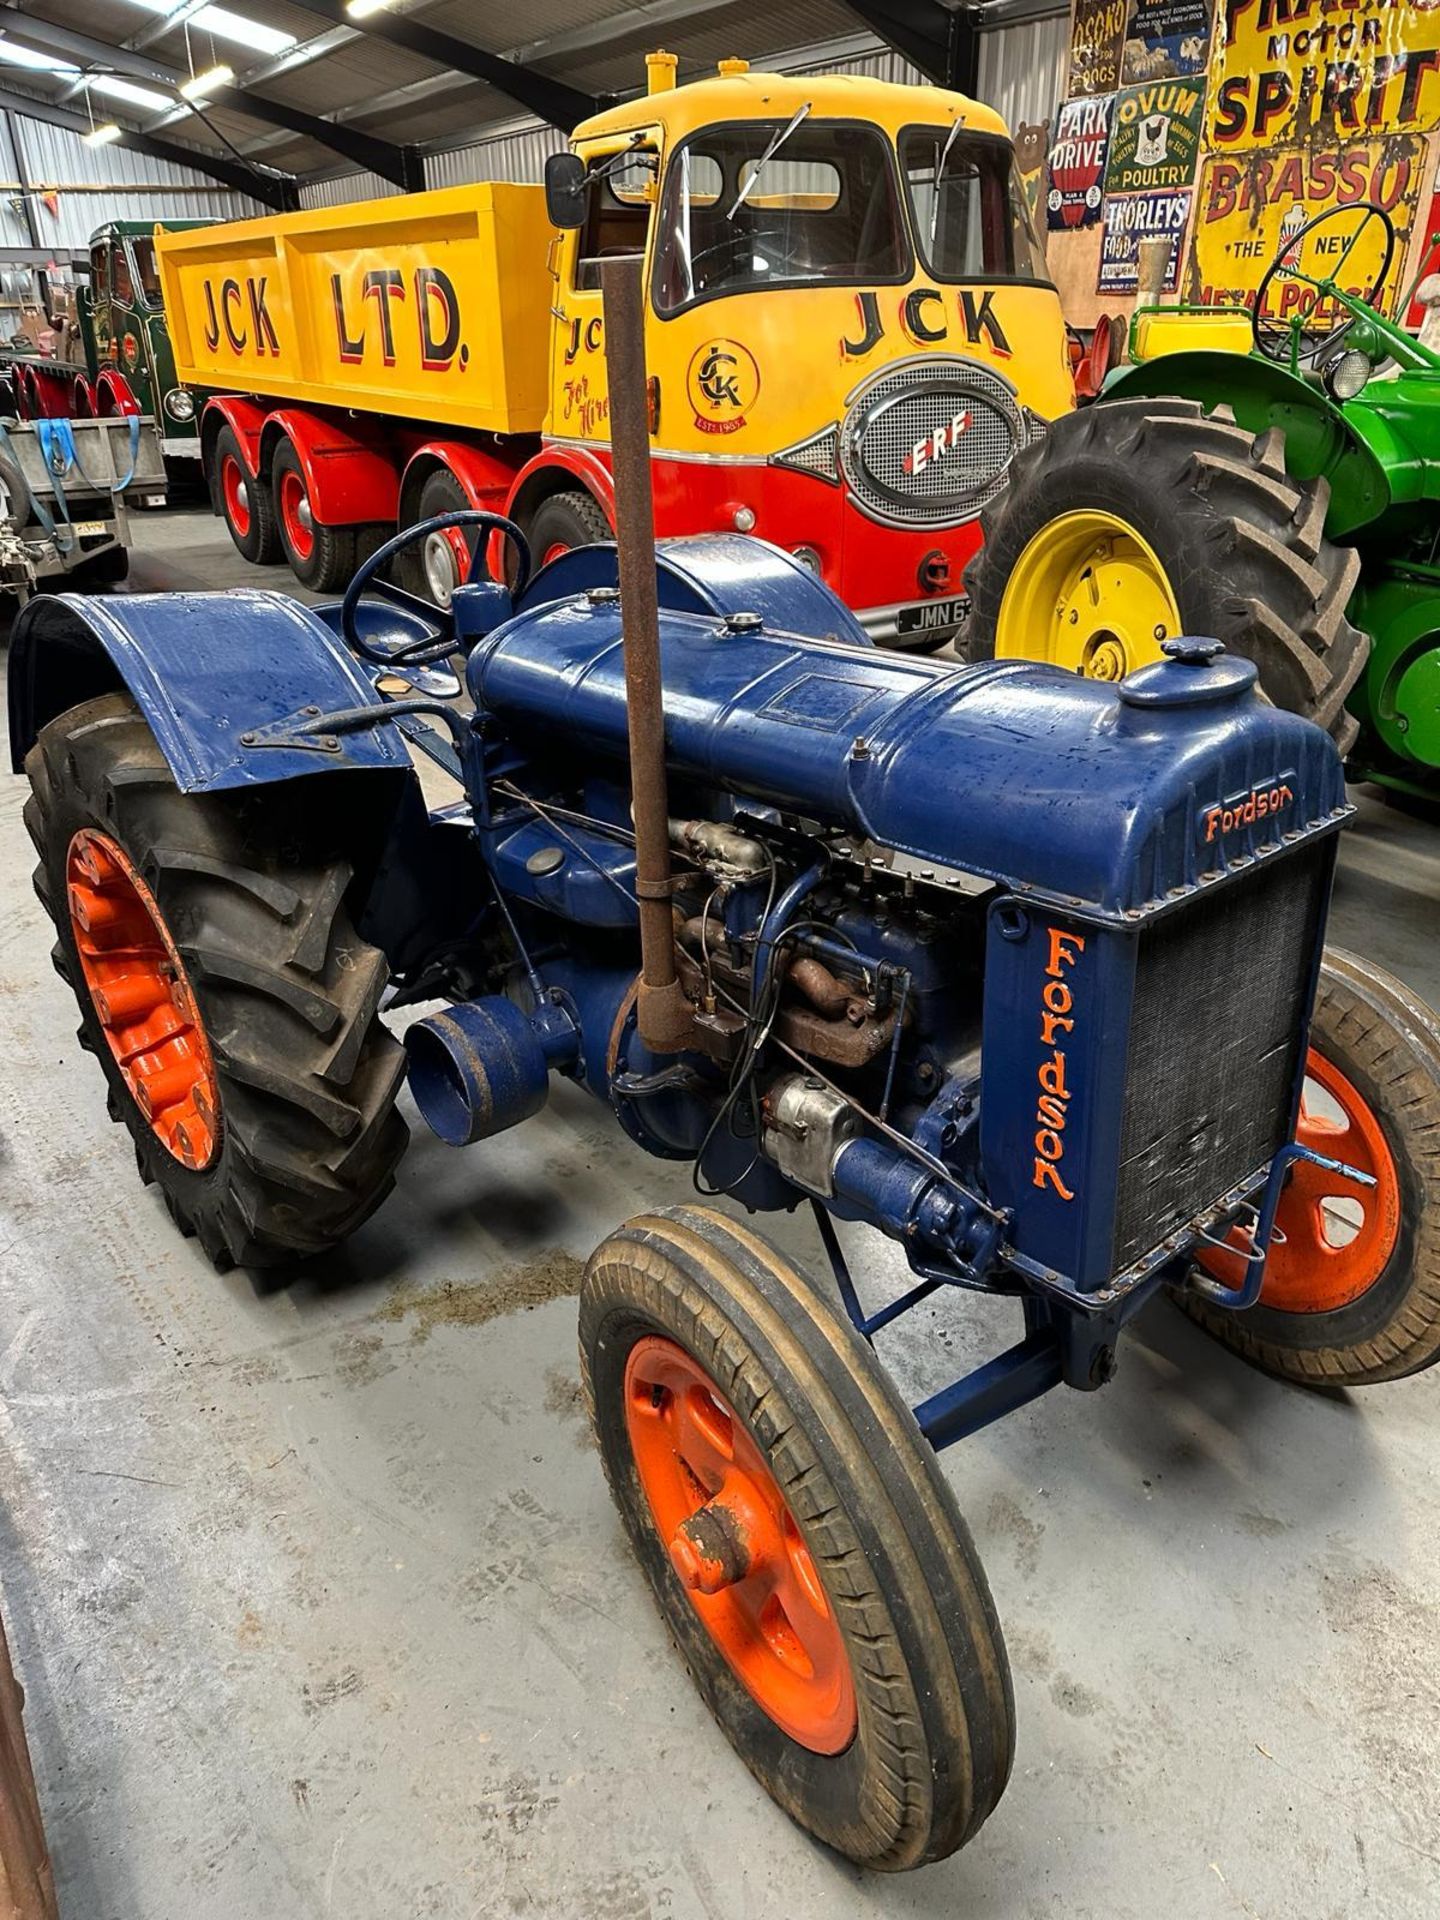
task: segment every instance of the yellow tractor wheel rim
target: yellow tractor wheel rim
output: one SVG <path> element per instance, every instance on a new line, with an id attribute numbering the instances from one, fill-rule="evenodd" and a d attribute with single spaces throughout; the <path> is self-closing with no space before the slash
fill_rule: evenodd
<path id="1" fill-rule="evenodd" d="M 1178 604 L 1163 567 L 1151 545 L 1126 520 L 1105 511 L 1086 509 L 1063 514 L 1044 527 L 1025 547 L 1005 588 L 997 624 L 996 657 L 1042 660 L 1100 680 L 1116 681 L 1138 668 L 1162 658 L 1161 643 L 1181 632 Z"/>

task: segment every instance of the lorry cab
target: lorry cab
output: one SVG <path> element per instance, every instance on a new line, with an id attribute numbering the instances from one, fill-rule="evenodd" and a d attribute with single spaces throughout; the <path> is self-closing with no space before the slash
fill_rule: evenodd
<path id="1" fill-rule="evenodd" d="M 78 312 L 96 413 L 102 416 L 131 413 L 154 416 L 165 457 L 198 457 L 196 402 L 178 377 L 164 313 L 153 223 L 115 220 L 98 228 L 90 237 L 90 284 L 79 291 Z M 166 221 L 167 228 L 198 228 L 213 224 L 202 220 Z"/>
<path id="2" fill-rule="evenodd" d="M 673 55 L 649 57 L 650 92 L 581 124 L 547 177 L 556 296 L 546 437 L 553 446 L 582 446 L 608 438 L 600 262 L 619 253 L 644 255 L 657 520 L 701 530 L 752 530 L 797 553 L 854 607 L 874 636 L 912 643 L 947 637 L 963 618 L 962 570 L 979 543 L 979 515 L 1004 485 L 1012 458 L 1074 402 L 1061 311 L 1019 182 L 1007 129 L 995 111 L 958 93 L 843 76 L 775 76 L 726 60 L 716 77 L 676 88 Z"/>

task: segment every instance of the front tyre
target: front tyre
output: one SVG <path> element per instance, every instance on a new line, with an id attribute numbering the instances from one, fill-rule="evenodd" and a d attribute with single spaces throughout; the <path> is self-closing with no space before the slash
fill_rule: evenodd
<path id="1" fill-rule="evenodd" d="M 1267 698 L 1329 730 L 1343 754 L 1359 731 L 1345 704 L 1369 654 L 1369 641 L 1345 617 L 1359 567 L 1358 554 L 1324 539 L 1329 482 L 1295 480 L 1286 472 L 1284 435 L 1277 427 L 1258 436 L 1186 399 L 1101 400 L 1054 422 L 1047 435 L 1017 456 L 1007 489 L 983 517 L 984 546 L 966 576 L 973 606 L 966 641 L 970 660 L 1029 657 L 1112 682 L 1162 657 L 1161 642 L 1178 634 L 1211 636 L 1255 663 Z"/>
<path id="2" fill-rule="evenodd" d="M 604 510 L 591 494 L 583 490 L 568 490 L 550 495 L 537 507 L 527 530 L 537 566 L 543 565 L 577 547 L 613 541 L 615 536 Z"/>
<path id="3" fill-rule="evenodd" d="M 997 1803 L 1008 1778 L 1013 1746 L 1013 1697 L 999 1624 L 973 1544 L 934 1455 L 866 1343 L 765 1240 L 708 1209 L 685 1207 L 639 1216 L 605 1241 L 589 1259 L 580 1298 L 581 1367 L 608 1482 L 665 1621 L 708 1707 L 760 1783 L 799 1824 L 860 1865 L 898 1871 L 944 1857 L 968 1842 Z"/>
<path id="4" fill-rule="evenodd" d="M 299 827 L 285 787 L 244 795 L 180 795 L 152 735 L 129 695 L 109 694 L 63 714 L 43 729 L 25 764 L 32 790 L 23 815 L 39 856 L 34 887 L 58 929 L 53 961 L 80 1003 L 80 1043 L 97 1057 L 109 1086 L 109 1110 L 133 1135 L 141 1179 L 159 1185 L 171 1215 L 219 1267 L 271 1265 L 322 1252 L 359 1225 L 388 1194 L 408 1133 L 394 1106 L 405 1055 L 377 1017 L 388 968 L 383 955 L 356 935 L 344 902 L 351 868 L 314 828 Z"/>
<path id="5" fill-rule="evenodd" d="M 1310 1053 L 1298 1135 L 1301 1143 L 1374 1177 L 1371 1188 L 1304 1162 L 1297 1163 L 1276 1214 L 1284 1238 L 1271 1246 L 1259 1304 L 1247 1312 L 1226 1311 L 1192 1289 L 1176 1295 L 1183 1309 L 1222 1342 L 1268 1373 L 1312 1385 L 1367 1385 L 1412 1375 L 1440 1360 L 1440 1019 L 1396 979 L 1334 947 L 1326 949 L 1312 1024 Z M 1216 1253 L 1202 1263 L 1226 1285 L 1239 1285 L 1241 1262 Z"/>

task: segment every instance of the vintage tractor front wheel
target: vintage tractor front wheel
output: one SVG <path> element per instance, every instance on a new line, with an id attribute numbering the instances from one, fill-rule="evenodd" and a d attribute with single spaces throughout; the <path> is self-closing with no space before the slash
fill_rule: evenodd
<path id="1" fill-rule="evenodd" d="M 1301 1142 L 1372 1177 L 1369 1187 L 1303 1162 L 1296 1165 L 1276 1215 L 1283 1238 L 1272 1245 L 1258 1306 L 1239 1314 L 1215 1305 L 1192 1287 L 1177 1295 L 1182 1308 L 1217 1338 L 1267 1372 L 1312 1385 L 1365 1385 L 1405 1377 L 1440 1360 L 1440 1020 L 1401 983 L 1337 949 L 1327 948 L 1316 1002 L 1298 1136 Z M 1240 1261 L 1217 1253 L 1201 1264 L 1228 1287 L 1240 1284 Z"/>
<path id="2" fill-rule="evenodd" d="M 34 887 L 58 928 L 53 960 L 81 1006 L 80 1040 L 106 1073 L 111 1115 L 132 1134 L 141 1177 L 159 1186 L 175 1223 L 198 1238 L 216 1267 L 272 1265 L 324 1251 L 364 1220 L 388 1193 L 408 1135 L 394 1103 L 403 1072 L 404 1051 L 376 1017 L 389 970 L 382 954 L 356 935 L 344 902 L 351 869 L 315 828 L 300 827 L 283 788 L 247 796 L 179 794 L 152 734 L 129 695 L 110 694 L 71 710 L 45 727 L 25 763 L 32 789 L 23 817 L 39 855 Z"/>
<path id="3" fill-rule="evenodd" d="M 1214 637 L 1256 663 L 1266 697 L 1328 729 L 1344 753 L 1358 731 L 1345 703 L 1368 655 L 1368 641 L 1345 617 L 1359 567 L 1358 555 L 1323 538 L 1329 482 L 1292 480 L 1285 468 L 1283 434 L 1276 428 L 1258 436 L 1186 399 L 1099 401 L 1054 423 L 1048 435 L 1018 456 L 1006 491 L 984 517 L 984 544 L 966 579 L 973 599 L 967 642 L 970 659 L 1027 658 L 1044 660 L 1099 679 L 1114 680 L 1162 658 L 1161 643 L 1181 633 Z"/>
<path id="4" fill-rule="evenodd" d="M 604 1242 L 589 1259 L 579 1302 L 582 1371 L 609 1485 L 667 1625 L 708 1707 L 762 1785 L 796 1821 L 857 1864 L 898 1871 L 944 1857 L 969 1841 L 996 1804 L 1009 1777 L 1014 1703 L 998 1621 L 972 1541 L 934 1455 L 868 1345 L 766 1241 L 709 1209 L 685 1207 L 637 1217 Z"/>

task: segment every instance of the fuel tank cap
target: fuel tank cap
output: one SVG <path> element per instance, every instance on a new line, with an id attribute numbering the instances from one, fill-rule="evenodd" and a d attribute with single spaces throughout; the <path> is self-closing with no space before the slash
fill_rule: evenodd
<path id="1" fill-rule="evenodd" d="M 1121 702 L 1139 708 L 1188 707 L 1233 701 L 1249 691 L 1259 678 L 1254 662 L 1228 653 L 1219 639 L 1196 636 L 1180 636 L 1161 643 L 1166 660 L 1145 666 L 1128 675 L 1117 688 Z"/>

